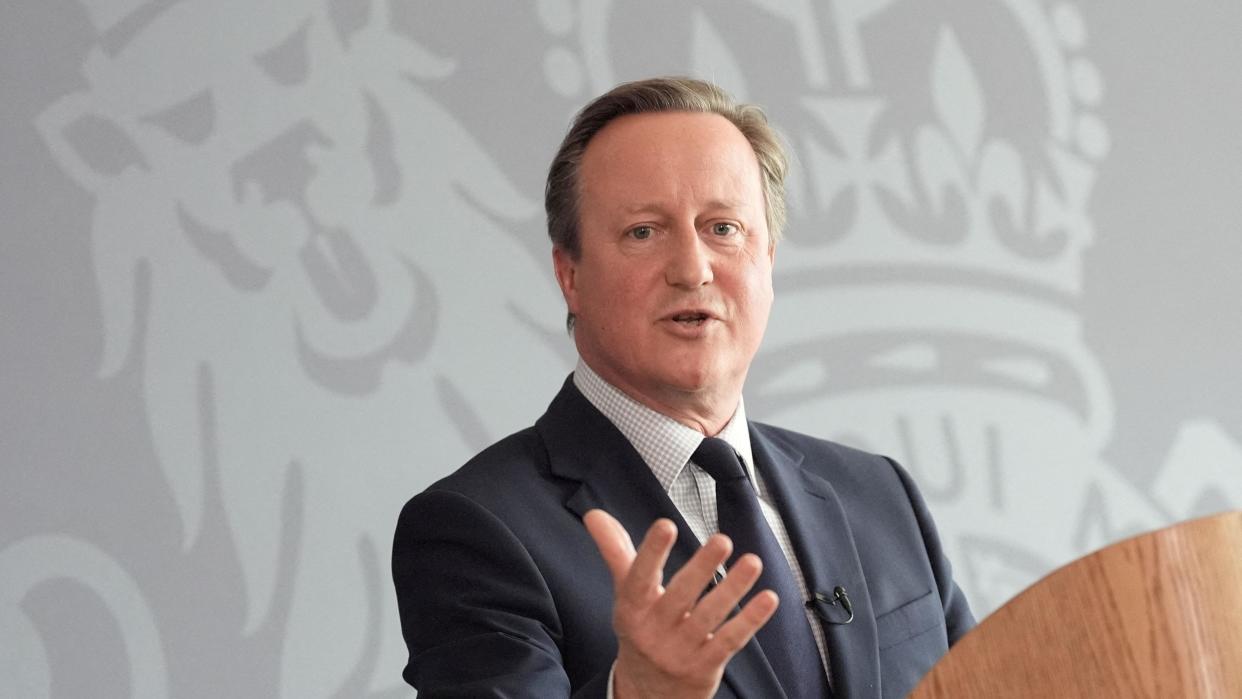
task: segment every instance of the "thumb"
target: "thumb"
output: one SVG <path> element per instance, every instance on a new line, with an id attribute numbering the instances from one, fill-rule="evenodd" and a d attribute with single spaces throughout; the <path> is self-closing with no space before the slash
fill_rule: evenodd
<path id="1" fill-rule="evenodd" d="M 593 509 L 584 514 L 583 521 L 610 571 L 614 579 L 614 584 L 619 585 L 626 576 L 636 555 L 632 540 L 622 525 L 608 513 L 600 509 Z"/>

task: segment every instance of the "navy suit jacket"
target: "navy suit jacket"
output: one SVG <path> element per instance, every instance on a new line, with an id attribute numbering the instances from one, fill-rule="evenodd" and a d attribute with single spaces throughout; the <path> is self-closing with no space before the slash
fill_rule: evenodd
<path id="1" fill-rule="evenodd" d="M 626 438 L 568 381 L 535 426 L 505 438 L 408 502 L 400 516 L 393 547 L 393 573 L 409 661 L 403 676 L 426 699 L 445 697 L 603 697 L 617 646 L 611 623 L 613 593 L 611 575 L 580 519 L 589 509 L 601 507 L 619 520 L 637 544 L 655 519 L 665 516 L 678 524 L 680 534 L 664 572 L 670 576 L 696 551 L 698 542 L 659 483 Z M 754 460 L 784 519 L 810 590 L 828 592 L 841 585 L 849 594 L 855 616 L 850 624 L 824 624 L 834 693 L 839 697 L 903 697 L 951 644 L 975 623 L 952 576 L 928 511 L 907 474 L 891 460 L 752 421 L 750 431 Z M 718 697 L 768 698 L 784 696 L 759 643 L 753 640 L 728 663 Z"/>

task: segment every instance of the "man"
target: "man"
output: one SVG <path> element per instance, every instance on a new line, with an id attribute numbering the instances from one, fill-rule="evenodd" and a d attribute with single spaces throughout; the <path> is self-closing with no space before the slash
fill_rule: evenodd
<path id="1" fill-rule="evenodd" d="M 885 458 L 746 420 L 741 390 L 766 326 L 772 299 L 772 267 L 784 212 L 785 157 L 761 110 L 733 102 L 713 85 L 686 79 L 658 79 L 620 85 L 588 105 L 577 117 L 552 164 L 545 195 L 556 277 L 565 298 L 580 364 L 535 426 L 504 439 L 410 501 L 400 516 L 392 566 L 410 660 L 404 676 L 424 697 L 529 696 L 701 697 L 902 696 L 974 621 L 944 557 L 927 509 L 905 472 Z"/>

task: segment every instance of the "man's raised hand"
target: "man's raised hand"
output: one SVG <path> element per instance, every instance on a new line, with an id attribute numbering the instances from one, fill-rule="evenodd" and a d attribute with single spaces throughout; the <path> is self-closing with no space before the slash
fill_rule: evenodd
<path id="1" fill-rule="evenodd" d="M 609 514 L 597 509 L 586 513 L 583 520 L 613 576 L 615 594 L 613 624 L 618 642 L 618 654 L 614 668 L 614 696 L 618 699 L 637 697 L 712 697 L 719 685 L 725 665 L 772 615 L 779 602 L 775 593 L 766 590 L 754 596 L 736 616 L 728 617 L 757 579 L 763 565 L 753 553 L 740 556 L 723 581 L 706 595 L 702 594 L 718 568 L 730 555 L 733 543 L 723 535 L 713 535 L 670 580 L 667 588 L 663 586 L 663 569 L 678 533 L 673 522 L 663 518 L 652 524 L 637 552 L 626 530 Z"/>

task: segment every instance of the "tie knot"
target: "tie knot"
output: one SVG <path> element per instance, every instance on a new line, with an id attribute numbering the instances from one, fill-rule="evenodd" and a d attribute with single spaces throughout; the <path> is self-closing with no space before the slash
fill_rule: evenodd
<path id="1" fill-rule="evenodd" d="M 703 440 L 692 456 L 692 460 L 711 476 L 716 482 L 722 482 L 748 478 L 747 474 L 735 450 L 724 440 L 712 437 L 708 437 Z"/>

